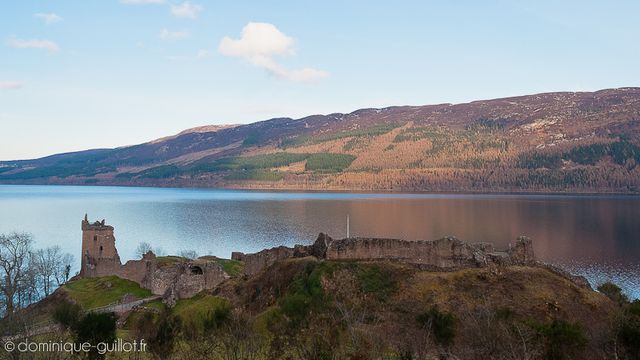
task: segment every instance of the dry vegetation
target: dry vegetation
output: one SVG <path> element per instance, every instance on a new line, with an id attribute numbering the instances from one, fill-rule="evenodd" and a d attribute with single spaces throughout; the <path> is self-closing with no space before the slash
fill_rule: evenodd
<path id="1" fill-rule="evenodd" d="M 625 88 L 586 93 L 552 93 L 458 104 L 359 110 L 349 114 L 316 115 L 301 119 L 277 119 L 234 127 L 188 132 L 157 141 L 132 147 L 83 153 L 58 158 L 0 164 L 0 182 L 21 183 L 110 184 L 124 185 L 270 188 L 417 191 L 444 191 L 607 192 L 636 193 L 640 191 L 640 88 Z M 312 165 L 321 159 L 321 167 Z"/>

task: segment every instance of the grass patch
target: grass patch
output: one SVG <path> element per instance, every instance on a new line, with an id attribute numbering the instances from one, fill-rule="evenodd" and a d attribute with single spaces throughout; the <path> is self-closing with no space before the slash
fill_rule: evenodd
<path id="1" fill-rule="evenodd" d="M 199 294 L 189 299 L 184 299 L 178 300 L 172 311 L 173 315 L 180 320 L 182 330 L 187 337 L 193 338 L 203 334 L 208 330 L 218 326 L 230 316 L 232 307 L 228 300 L 216 296 Z"/>
<path id="2" fill-rule="evenodd" d="M 243 263 L 237 260 L 227 259 L 217 259 L 216 261 L 223 269 L 227 274 L 233 277 L 239 275 L 242 271 L 244 267 Z"/>
<path id="3" fill-rule="evenodd" d="M 104 306 L 118 302 L 125 294 L 130 294 L 142 299 L 153 295 L 150 290 L 141 288 L 137 283 L 114 276 L 106 276 L 108 277 L 88 278 L 76 280 L 63 285 L 63 289 L 78 303 L 86 310 Z"/>
<path id="4" fill-rule="evenodd" d="M 161 301 L 163 300 L 154 300 L 143 305 L 144 307 L 156 309 L 160 311 L 164 310 L 166 307 L 166 305 Z"/>
<path id="5" fill-rule="evenodd" d="M 178 256 L 159 256 L 155 259 L 157 259 L 157 265 L 161 267 L 168 266 L 185 261 L 186 259 L 182 257 Z"/>

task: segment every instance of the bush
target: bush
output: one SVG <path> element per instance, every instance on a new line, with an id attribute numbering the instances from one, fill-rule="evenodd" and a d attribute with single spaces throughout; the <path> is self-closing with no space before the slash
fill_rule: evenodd
<path id="1" fill-rule="evenodd" d="M 384 301 L 397 289 L 397 282 L 393 275 L 393 273 L 389 270 L 376 265 L 369 266 L 365 265 L 358 269 L 357 274 L 361 289 L 365 293 L 374 294 L 379 301 Z"/>
<path id="2" fill-rule="evenodd" d="M 87 342 L 93 345 L 92 349 L 89 357 L 96 358 L 100 357 L 95 346 L 99 343 L 111 343 L 115 341 L 116 337 L 116 316 L 112 313 L 92 313 L 90 312 L 82 317 L 75 328 L 76 342 L 81 343 Z"/>
<path id="3" fill-rule="evenodd" d="M 636 316 L 631 316 L 624 319 L 619 331 L 619 337 L 620 343 L 625 347 L 626 351 L 631 359 L 640 359 L 640 317 Z"/>
<path id="4" fill-rule="evenodd" d="M 65 301 L 56 306 L 53 313 L 53 317 L 54 321 L 61 325 L 63 328 L 68 329 L 74 328 L 78 323 L 81 313 L 81 307 L 73 302 Z"/>
<path id="5" fill-rule="evenodd" d="M 640 300 L 634 300 L 632 303 L 628 304 L 624 310 L 622 320 L 618 332 L 618 339 L 626 351 L 627 357 L 630 359 L 640 359 Z"/>
<path id="6" fill-rule="evenodd" d="M 305 320 L 311 309 L 320 307 L 325 304 L 329 300 L 322 286 L 321 281 L 322 276 L 331 271 L 330 265 L 325 264 L 307 263 L 303 272 L 294 279 L 285 295 L 280 298 L 278 302 L 280 311 L 288 319 L 290 327 L 297 328 Z"/>
<path id="7" fill-rule="evenodd" d="M 555 360 L 558 359 L 573 358 L 586 347 L 587 341 L 582 328 L 579 323 L 570 323 L 566 321 L 556 319 L 550 323 L 536 326 L 538 333 L 543 337 L 545 341 L 547 358 Z"/>
<path id="8" fill-rule="evenodd" d="M 440 311 L 435 304 L 430 310 L 418 316 L 417 320 L 423 327 L 428 328 L 432 331 L 438 344 L 449 345 L 455 336 L 455 319 L 453 314 Z"/>
<path id="9" fill-rule="evenodd" d="M 169 311 L 166 310 L 161 313 L 154 326 L 156 330 L 154 336 L 149 339 L 149 349 L 159 358 L 164 358 L 171 353 L 174 347 L 177 336 L 181 327 L 181 323 L 179 318 L 170 315 Z"/>
<path id="10" fill-rule="evenodd" d="M 605 282 L 597 287 L 597 290 L 602 293 L 613 301 L 621 305 L 627 303 L 628 303 L 628 297 L 623 293 L 621 288 L 611 282 Z"/>

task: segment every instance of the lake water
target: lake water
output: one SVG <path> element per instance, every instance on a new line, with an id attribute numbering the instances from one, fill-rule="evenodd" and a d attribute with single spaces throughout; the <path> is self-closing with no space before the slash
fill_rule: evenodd
<path id="1" fill-rule="evenodd" d="M 345 237 L 346 215 L 350 216 L 351 236 L 384 237 L 433 240 L 449 234 L 469 242 L 492 242 L 498 247 L 505 247 L 521 234 L 533 238 L 535 253 L 541 260 L 559 265 L 574 273 L 586 276 L 594 285 L 610 279 L 620 285 L 633 297 L 640 298 L 640 197 L 606 196 L 453 195 L 272 192 L 195 189 L 51 186 L 23 186 L 1 185 L 0 190 L 0 232 L 25 231 L 33 234 L 38 248 L 57 244 L 79 260 L 81 241 L 80 222 L 87 212 L 91 221 L 105 219 L 114 226 L 117 246 L 123 260 L 133 259 L 136 246 L 144 241 L 168 254 L 174 254 L 182 250 L 194 250 L 201 255 L 208 254 L 229 258 L 232 251 L 254 252 L 266 248 L 282 245 L 307 244 L 313 242 L 319 232 L 325 232 L 336 238 Z"/>

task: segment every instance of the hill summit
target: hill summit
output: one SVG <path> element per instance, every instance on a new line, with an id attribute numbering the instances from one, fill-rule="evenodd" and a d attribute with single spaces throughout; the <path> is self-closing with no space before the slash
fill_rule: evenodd
<path id="1" fill-rule="evenodd" d="M 143 144 L 112 149 L 100 149 L 54 155 L 38 159 L 0 162 L 0 183 L 27 184 L 84 184 L 150 186 L 258 188 L 266 189 L 485 192 L 599 192 L 638 193 L 640 185 L 640 88 L 620 88 L 589 92 L 557 92 L 456 104 L 392 107 L 380 109 L 362 109 L 346 114 L 313 115 L 299 119 L 279 118 L 244 125 L 199 127 Z"/>

